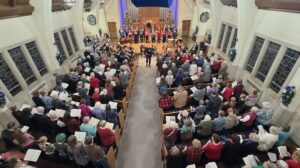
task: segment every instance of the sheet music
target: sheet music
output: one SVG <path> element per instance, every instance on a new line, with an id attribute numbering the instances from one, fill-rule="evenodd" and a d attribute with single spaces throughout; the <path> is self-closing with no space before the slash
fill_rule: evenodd
<path id="1" fill-rule="evenodd" d="M 29 108 L 30 110 L 31 106 L 32 105 L 27 104 L 23 104 L 20 109 L 22 112 L 25 108 Z"/>
<path id="2" fill-rule="evenodd" d="M 78 93 L 74 93 L 72 94 L 78 96 L 80 94 Z"/>
<path id="3" fill-rule="evenodd" d="M 25 125 L 25 127 L 24 125 L 21 129 L 21 132 L 26 133 L 29 129 L 29 127 Z"/>
<path id="4" fill-rule="evenodd" d="M 113 130 L 113 128 L 114 124 L 109 122 L 106 122 L 105 128 L 109 128 L 109 129 Z"/>
<path id="5" fill-rule="evenodd" d="M 88 73 L 89 71 L 90 73 L 90 68 L 88 67 L 86 67 L 84 71 Z"/>
<path id="6" fill-rule="evenodd" d="M 25 162 L 26 161 L 38 162 L 37 161 L 41 153 L 41 150 L 29 149 L 28 149 L 24 158 Z"/>
<path id="7" fill-rule="evenodd" d="M 78 102 L 72 101 L 71 104 L 74 105 L 79 106 L 80 103 Z"/>
<path id="8" fill-rule="evenodd" d="M 116 82 L 115 81 L 111 81 L 111 84 L 112 86 L 116 86 Z"/>
<path id="9" fill-rule="evenodd" d="M 191 75 L 191 80 L 193 81 L 198 79 L 199 77 L 197 75 L 193 75 L 192 77 Z"/>
<path id="10" fill-rule="evenodd" d="M 190 89 L 193 93 L 198 90 L 195 86 L 191 87 Z"/>
<path id="11" fill-rule="evenodd" d="M 37 113 L 37 108 L 33 108 L 31 112 L 31 114 L 33 114 Z"/>
<path id="12" fill-rule="evenodd" d="M 233 87 L 237 86 L 238 81 L 237 83 L 237 81 L 233 81 L 232 86 Z"/>
<path id="13" fill-rule="evenodd" d="M 287 150 L 286 146 L 280 146 L 277 148 L 280 156 L 280 158 L 288 157 L 289 155 L 288 151 Z"/>
<path id="14" fill-rule="evenodd" d="M 100 64 L 99 66 L 99 70 L 100 68 L 103 72 L 105 68 L 105 65 L 104 64 Z"/>
<path id="15" fill-rule="evenodd" d="M 91 77 L 89 76 L 88 76 L 86 78 L 89 82 Z"/>
<path id="16" fill-rule="evenodd" d="M 276 154 L 271 152 L 267 152 L 268 158 L 269 156 L 270 161 L 275 162 L 277 162 L 277 155 Z"/>
<path id="17" fill-rule="evenodd" d="M 211 162 L 207 164 L 206 163 L 205 168 L 218 168 L 218 167 L 216 163 L 217 162 Z"/>
<path id="18" fill-rule="evenodd" d="M 66 83 L 62 83 L 62 87 L 65 89 L 70 85 Z"/>
<path id="19" fill-rule="evenodd" d="M 106 104 L 101 104 L 100 107 L 101 109 L 105 110 L 106 108 Z"/>
<path id="20" fill-rule="evenodd" d="M 217 83 L 217 78 L 215 77 L 212 78 L 213 83 Z"/>
<path id="21" fill-rule="evenodd" d="M 76 136 L 77 140 L 77 141 L 84 142 L 85 141 L 86 133 L 87 132 L 82 132 L 76 131 L 74 135 Z"/>
<path id="22" fill-rule="evenodd" d="M 59 95 L 58 99 L 60 100 L 64 100 L 65 101 L 68 97 L 68 92 L 64 91 L 63 93 L 62 91 Z"/>
<path id="23" fill-rule="evenodd" d="M 116 102 L 114 102 L 110 101 L 109 103 L 111 107 L 111 109 L 117 109 L 117 107 L 118 103 Z"/>
<path id="24" fill-rule="evenodd" d="M 71 109 L 70 116 L 73 117 L 81 117 L 81 110 L 79 109 Z"/>
<path id="25" fill-rule="evenodd" d="M 196 168 L 195 164 L 191 165 L 189 165 L 185 168 Z"/>
<path id="26" fill-rule="evenodd" d="M 159 78 L 156 78 L 156 84 L 159 84 L 161 79 L 161 77 L 157 77 Z"/>
<path id="27" fill-rule="evenodd" d="M 63 118 L 65 114 L 66 111 L 61 109 L 56 109 L 55 112 L 57 117 Z"/>
<path id="28" fill-rule="evenodd" d="M 243 139 L 242 135 L 238 135 L 240 138 L 240 143 L 242 144 L 243 143 Z"/>
<path id="29" fill-rule="evenodd" d="M 88 83 L 84 83 L 84 87 L 87 89 L 90 89 L 90 84 Z"/>
<path id="30" fill-rule="evenodd" d="M 174 121 L 175 123 L 176 119 L 175 116 L 165 116 L 166 120 L 166 123 L 171 123 L 169 122 Z"/>
<path id="31" fill-rule="evenodd" d="M 59 92 L 55 90 L 52 90 L 51 94 L 49 95 L 52 97 L 57 96 L 58 97 L 59 96 Z"/>
<path id="32" fill-rule="evenodd" d="M 250 167 L 258 166 L 257 165 L 257 163 L 254 157 L 254 155 L 249 155 L 245 157 L 244 156 L 243 160 L 246 165 Z"/>
<path id="33" fill-rule="evenodd" d="M 92 117 L 89 122 L 89 124 L 94 126 L 97 127 L 97 126 L 100 121 L 99 119 Z"/>

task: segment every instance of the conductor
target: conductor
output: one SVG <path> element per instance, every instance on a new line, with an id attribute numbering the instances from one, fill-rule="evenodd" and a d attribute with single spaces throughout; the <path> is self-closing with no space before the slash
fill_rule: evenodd
<path id="1" fill-rule="evenodd" d="M 150 68 L 151 62 L 151 58 L 154 53 L 154 49 L 149 47 L 147 47 L 144 49 L 146 60 L 146 67 L 149 66 Z"/>

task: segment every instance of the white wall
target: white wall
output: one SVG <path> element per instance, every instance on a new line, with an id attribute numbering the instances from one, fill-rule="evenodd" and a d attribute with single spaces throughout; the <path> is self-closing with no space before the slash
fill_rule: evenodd
<path id="1" fill-rule="evenodd" d="M 104 7 L 105 12 L 104 12 L 105 14 L 106 22 L 116 22 L 117 31 L 119 30 L 121 26 L 120 21 L 120 10 L 119 1 L 117 0 L 110 0 L 112 1 L 107 1 Z M 117 36 L 119 36 L 119 33 L 117 33 Z"/>
<path id="2" fill-rule="evenodd" d="M 82 32 L 78 33 L 78 31 L 82 30 L 82 24 L 81 20 L 76 19 L 79 15 L 78 13 L 83 6 L 83 0 L 78 0 L 77 2 L 81 7 L 77 6 L 72 10 L 62 11 L 53 13 L 51 10 L 52 5 L 51 1 L 30 0 L 30 3 L 35 7 L 33 15 L 28 16 L 5 19 L 0 20 L 0 52 L 7 62 L 24 90 L 15 96 L 11 96 L 2 82 L 0 82 L 0 89 L 5 91 L 7 100 L 6 106 L 0 110 L 0 130 L 6 127 L 7 122 L 14 120 L 7 108 L 16 104 L 19 108 L 24 103 L 32 105 L 31 94 L 34 90 L 51 90 L 55 85 L 54 79 L 52 75 L 55 72 L 64 72 L 71 64 L 74 57 L 66 60 L 62 67 L 59 65 L 56 59 L 56 47 L 54 47 L 54 36 L 53 38 L 54 31 L 73 26 L 73 30 L 80 51 L 83 49 L 83 43 L 82 41 L 83 37 Z M 28 61 L 37 79 L 34 83 L 28 86 L 9 56 L 6 50 L 19 46 L 24 46 L 24 43 L 35 41 L 49 72 L 45 76 L 40 76 L 32 60 L 29 59 Z M 25 56 L 29 55 L 24 52 Z"/>
<path id="3" fill-rule="evenodd" d="M 178 27 L 177 25 L 179 34 L 180 36 L 182 33 L 182 21 L 185 20 L 191 20 L 192 22 L 194 8 L 195 5 L 193 1 L 187 0 L 178 0 Z M 192 27 L 192 23 L 191 22 L 191 25 Z"/>
<path id="4" fill-rule="evenodd" d="M 258 10 L 254 0 L 245 1 L 241 0 L 238 0 L 239 9 L 221 5 L 219 3 L 213 2 L 212 10 L 215 20 L 213 20 L 213 31 L 217 36 L 213 35 L 213 47 L 210 48 L 211 52 L 215 52 L 229 62 L 229 77 L 237 80 L 241 78 L 244 82 L 247 91 L 250 92 L 254 89 L 253 85 L 261 91 L 258 104 L 260 104 L 264 101 L 270 101 L 273 105 L 274 114 L 273 119 L 273 123 L 278 125 L 285 124 L 291 124 L 295 130 L 299 130 L 300 126 L 299 121 L 300 117 L 300 113 L 299 109 L 300 105 L 300 100 L 296 98 L 300 96 L 300 78 L 300 58 L 297 62 L 283 86 L 290 85 L 296 86 L 296 92 L 295 98 L 289 106 L 288 108 L 281 106 L 281 92 L 276 93 L 269 88 L 269 85 L 284 55 L 287 48 L 289 48 L 300 51 L 300 30 L 299 28 L 300 22 L 299 18 L 300 14 L 296 13 L 285 12 L 266 10 Z M 256 73 L 268 44 L 265 43 L 252 73 L 245 71 L 244 68 L 250 54 L 255 36 L 259 36 L 263 38 L 267 41 L 275 42 L 281 45 L 281 47 L 264 82 L 261 82 L 254 77 Z M 227 23 L 238 27 L 237 55 L 235 60 L 232 64 L 226 55 L 217 49 L 215 48 L 219 37 L 220 27 L 221 23 Z M 292 138 L 299 144 L 300 142 L 300 134 L 295 131 Z M 252 83 L 251 85 L 248 81 Z"/>
<path id="5" fill-rule="evenodd" d="M 192 36 L 192 35 L 195 31 L 196 26 L 200 27 L 199 28 L 199 31 L 197 37 L 198 37 L 198 41 L 202 41 L 203 40 L 206 33 L 207 32 L 211 32 L 212 25 L 211 10 L 212 9 L 203 6 L 203 1 L 201 4 L 201 1 L 196 1 L 195 8 L 194 6 L 194 11 L 193 15 L 191 28 L 190 32 L 190 36 Z M 210 17 L 208 21 L 204 23 L 200 21 L 200 15 L 205 12 L 208 12 L 210 15 Z"/>

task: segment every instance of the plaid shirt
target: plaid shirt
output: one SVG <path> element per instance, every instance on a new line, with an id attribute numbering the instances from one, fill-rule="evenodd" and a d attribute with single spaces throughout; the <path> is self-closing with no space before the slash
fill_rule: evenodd
<path id="1" fill-rule="evenodd" d="M 199 165 L 201 160 L 201 157 L 203 153 L 203 151 L 201 147 L 195 148 L 194 149 L 191 145 L 191 147 L 188 147 L 186 151 L 186 160 L 188 165 L 193 164 Z"/>
<path id="2" fill-rule="evenodd" d="M 159 106 L 164 109 L 167 109 L 173 107 L 173 103 L 174 99 L 173 97 L 168 96 L 166 97 L 160 97 L 159 102 Z"/>

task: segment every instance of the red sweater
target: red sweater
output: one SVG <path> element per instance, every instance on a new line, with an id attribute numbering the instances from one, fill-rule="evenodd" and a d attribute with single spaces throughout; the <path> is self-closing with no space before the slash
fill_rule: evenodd
<path id="1" fill-rule="evenodd" d="M 213 144 L 215 143 L 211 142 L 209 143 L 208 143 L 204 150 L 205 152 L 205 156 L 206 156 L 208 160 L 219 160 L 221 157 L 221 153 L 224 145 L 222 145 L 224 144 L 220 142 L 217 144 Z"/>
<path id="2" fill-rule="evenodd" d="M 92 96 L 92 97 L 94 101 L 95 102 L 100 101 L 100 94 L 98 93 L 94 93 Z"/>
<path id="3" fill-rule="evenodd" d="M 222 62 L 220 61 L 214 61 L 212 67 L 214 70 L 219 70 L 221 67 Z"/>
<path id="4" fill-rule="evenodd" d="M 100 138 L 103 145 L 106 146 L 112 145 L 114 141 L 114 134 L 111 129 L 107 128 L 103 128 L 99 127 L 98 130 L 98 134 Z"/>
<path id="5" fill-rule="evenodd" d="M 233 93 L 233 88 L 231 87 L 226 87 L 222 95 L 224 100 L 225 101 L 229 101 Z"/>
<path id="6" fill-rule="evenodd" d="M 256 113 L 252 112 L 249 112 L 244 114 L 243 113 L 242 118 L 243 118 L 248 115 L 250 116 L 250 118 L 248 121 L 241 123 L 245 126 L 248 126 L 249 127 L 253 126 L 254 122 L 256 118 Z"/>
<path id="7" fill-rule="evenodd" d="M 91 77 L 90 80 L 90 84 L 91 88 L 98 88 L 100 84 L 100 80 L 99 79 L 95 77 Z"/>
<path id="8" fill-rule="evenodd" d="M 291 160 L 287 160 L 286 163 L 288 164 L 289 168 L 300 168 L 300 163 L 299 163 L 293 159 L 289 159 Z"/>

